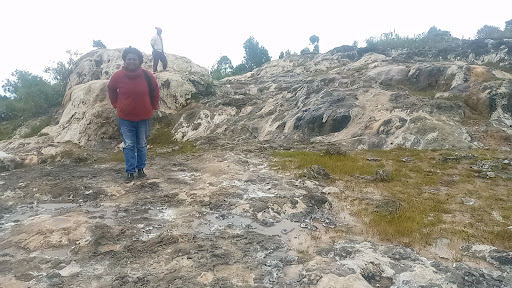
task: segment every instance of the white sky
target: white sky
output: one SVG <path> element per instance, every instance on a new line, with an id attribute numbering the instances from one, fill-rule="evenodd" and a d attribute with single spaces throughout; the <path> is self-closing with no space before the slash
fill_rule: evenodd
<path id="1" fill-rule="evenodd" d="M 33 0 L 2 0 L 0 4 L 0 31 L 2 63 L 0 67 L 0 81 L 8 77 L 16 69 L 25 70 L 43 76 L 43 68 L 57 61 L 66 59 L 65 50 L 77 50 L 82 53 L 92 50 L 92 40 L 101 40 L 109 48 L 135 47 L 146 53 L 152 52 L 149 41 L 155 32 L 155 25 L 163 28 L 164 51 L 186 57 L 208 69 L 223 55 L 229 56 L 234 65 L 241 63 L 244 53 L 243 44 L 250 35 L 268 50 L 272 59 L 277 59 L 280 52 L 289 49 L 294 53 L 309 45 L 309 37 L 314 34 L 319 36 L 320 53 L 342 45 L 351 45 L 355 39 L 361 47 L 365 45 L 365 39 L 393 30 L 402 36 L 412 36 L 426 31 L 432 26 L 449 31 L 456 37 L 473 38 L 479 28 L 485 25 L 497 26 L 503 29 L 506 21 L 512 19 L 512 0 L 431 0 L 427 1 L 383 0 L 349 1 L 335 0 L 295 1 L 283 0 L 217 0 L 147 1 L 89 0 L 85 1 Z"/>

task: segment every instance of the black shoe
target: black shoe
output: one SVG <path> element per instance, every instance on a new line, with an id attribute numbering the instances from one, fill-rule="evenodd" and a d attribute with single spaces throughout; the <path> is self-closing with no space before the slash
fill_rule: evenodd
<path id="1" fill-rule="evenodd" d="M 134 173 L 127 173 L 127 175 L 125 179 L 125 183 L 130 183 L 134 181 Z"/>
<path id="2" fill-rule="evenodd" d="M 137 173 L 137 177 L 139 178 L 143 178 L 147 176 L 144 171 L 143 169 L 138 169 Z"/>

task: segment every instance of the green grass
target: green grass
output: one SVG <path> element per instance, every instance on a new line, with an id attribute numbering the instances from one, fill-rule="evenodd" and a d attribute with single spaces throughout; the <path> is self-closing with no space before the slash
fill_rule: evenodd
<path id="1" fill-rule="evenodd" d="M 33 137 L 38 135 L 41 130 L 50 125 L 52 121 L 52 117 L 50 116 L 48 116 L 41 119 L 34 125 L 30 127 L 28 132 L 27 132 L 22 135 L 22 138 L 28 138 Z"/>
<path id="2" fill-rule="evenodd" d="M 16 130 L 22 125 L 22 121 L 20 120 L 10 120 L 8 121 L 0 122 L 0 141 L 12 138 L 13 135 Z"/>
<path id="3" fill-rule="evenodd" d="M 152 131 L 148 141 L 148 151 L 156 153 L 158 155 L 168 155 L 185 154 L 198 152 L 197 148 L 196 148 L 194 143 L 190 141 L 176 141 L 172 132 L 170 128 L 161 126 L 156 128 Z"/>
<path id="4" fill-rule="evenodd" d="M 103 163 L 112 163 L 110 162 L 119 163 L 124 163 L 124 155 L 122 150 L 118 150 L 113 153 L 110 154 L 106 157 L 98 159 L 98 162 Z"/>
<path id="5" fill-rule="evenodd" d="M 277 151 L 272 154 L 277 160 L 273 163 L 273 167 L 284 170 L 302 170 L 313 165 L 318 165 L 324 168 L 334 177 L 348 176 L 353 175 L 373 175 L 375 170 L 376 169 L 385 167 L 382 163 L 376 162 L 370 162 L 359 157 L 355 157 L 350 155 L 323 155 L 319 153 L 303 151 Z"/>
<path id="6" fill-rule="evenodd" d="M 485 179 L 476 177 L 477 172 L 469 168 L 479 160 L 498 160 L 508 157 L 500 151 L 479 149 L 466 151 L 434 150 L 398 149 L 388 150 L 370 150 L 355 152 L 343 156 L 323 155 L 319 153 L 302 151 L 273 151 L 274 160 L 271 165 L 276 169 L 299 172 L 313 165 L 318 165 L 327 170 L 336 181 L 341 181 L 353 191 L 343 193 L 343 201 L 347 201 L 347 194 L 351 195 L 353 203 L 361 203 L 353 206 L 352 214 L 360 219 L 367 227 L 371 234 L 382 240 L 404 245 L 422 247 L 432 244 L 438 238 L 458 239 L 465 242 L 483 243 L 506 249 L 512 249 L 512 229 L 507 228 L 512 222 L 512 180 L 499 178 Z M 359 198 L 358 193 L 370 187 L 379 192 L 382 199 L 391 199 L 391 203 L 399 203 L 396 209 L 387 210 L 377 209 L 378 202 L 367 200 L 366 196 Z M 390 182 L 379 182 L 361 178 L 350 177 L 350 175 L 373 175 L 375 169 L 385 169 L 392 172 Z M 465 205 L 462 200 L 465 196 L 476 200 L 474 205 Z M 457 157 L 457 161 L 441 161 L 445 157 Z M 371 162 L 366 159 L 371 157 L 383 159 L 379 162 Z M 512 167 L 503 166 L 496 169 L 512 171 Z M 401 161 L 406 157 L 412 158 L 413 162 Z M 502 218 L 497 220 L 493 213 Z M 458 218 L 454 215 L 465 215 Z"/>

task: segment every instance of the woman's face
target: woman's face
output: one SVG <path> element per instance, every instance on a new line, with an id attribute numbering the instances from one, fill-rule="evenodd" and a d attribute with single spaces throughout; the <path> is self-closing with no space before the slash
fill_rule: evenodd
<path id="1" fill-rule="evenodd" d="M 126 56 L 125 65 L 126 70 L 131 71 L 137 71 L 140 66 L 139 60 L 137 56 L 134 54 L 131 53 Z"/>

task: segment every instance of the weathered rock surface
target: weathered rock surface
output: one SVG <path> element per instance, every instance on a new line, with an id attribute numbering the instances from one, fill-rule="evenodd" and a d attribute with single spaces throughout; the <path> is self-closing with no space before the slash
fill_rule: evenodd
<path id="1" fill-rule="evenodd" d="M 458 62 L 436 62 L 412 63 L 399 58 L 370 53 L 355 61 L 348 61 L 343 54 L 328 54 L 292 56 L 271 62 L 251 73 L 222 80 L 216 85 L 217 96 L 205 99 L 192 109 L 188 109 L 174 128 L 175 136 L 181 140 L 192 140 L 213 135 L 238 142 L 245 139 L 295 141 L 300 140 L 330 143 L 351 148 L 390 148 L 399 146 L 423 149 L 456 147 L 461 148 L 479 147 L 483 144 L 474 141 L 463 121 L 468 114 L 480 114 L 483 122 L 490 121 L 506 133 L 510 133 L 512 93 L 512 75 L 486 67 Z"/>
<path id="2" fill-rule="evenodd" d="M 117 116 L 108 99 L 107 85 L 111 75 L 121 68 L 123 64 L 121 57 L 122 49 L 110 50 L 103 49 L 90 52 L 80 58 L 68 84 L 66 96 L 63 101 L 62 114 L 58 125 L 46 128 L 43 132 L 55 137 L 54 142 L 64 142 L 68 141 L 82 145 L 95 144 L 105 139 L 118 139 Z M 155 75 L 160 87 L 160 113 L 176 113 L 180 109 L 189 104 L 195 96 L 207 93 L 209 77 L 207 70 L 193 63 L 189 59 L 168 53 L 169 68 L 165 71 L 160 72 Z M 152 59 L 150 55 L 144 55 L 143 68 L 152 71 Z"/>

